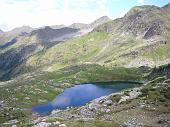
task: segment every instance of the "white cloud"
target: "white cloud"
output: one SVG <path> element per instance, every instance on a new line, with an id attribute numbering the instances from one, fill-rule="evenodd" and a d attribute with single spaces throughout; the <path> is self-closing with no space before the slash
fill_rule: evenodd
<path id="1" fill-rule="evenodd" d="M 137 3 L 140 4 L 144 4 L 144 0 L 138 0 Z"/>
<path id="2" fill-rule="evenodd" d="M 107 0 L 56 0 L 0 0 L 0 18 L 1 18 L 0 22 L 0 26 L 9 26 L 7 27 L 0 27 L 5 30 L 12 29 L 16 27 L 24 25 L 28 25 L 34 27 L 38 27 L 42 26 L 51 25 L 63 24 L 68 25 L 75 22 L 80 22 L 89 23 L 103 15 L 108 15 L 109 17 L 109 12 L 107 9 Z M 117 0 L 112 0 L 115 1 Z"/>

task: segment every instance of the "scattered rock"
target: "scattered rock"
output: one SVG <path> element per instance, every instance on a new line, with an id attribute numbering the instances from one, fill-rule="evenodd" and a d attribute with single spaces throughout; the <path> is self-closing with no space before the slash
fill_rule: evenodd
<path id="1" fill-rule="evenodd" d="M 46 100 L 38 99 L 40 100 L 37 100 L 41 103 L 44 103 L 48 101 Z"/>
<path id="2" fill-rule="evenodd" d="M 147 106 L 146 105 L 145 103 L 140 103 L 139 106 L 139 108 L 143 108 Z"/>
<path id="3" fill-rule="evenodd" d="M 99 104 L 95 102 L 93 102 L 89 104 L 88 108 L 92 111 L 97 111 L 99 107 Z"/>
<path id="4" fill-rule="evenodd" d="M 140 90 L 140 88 L 135 88 L 130 91 L 128 96 L 126 95 L 121 97 L 120 101 L 119 102 L 119 103 L 127 101 L 133 99 L 137 98 L 141 93 Z"/>
<path id="5" fill-rule="evenodd" d="M 133 121 L 126 121 L 128 122 L 123 122 L 125 123 L 121 126 L 124 127 L 143 127 L 145 126 L 141 123 L 137 123 Z"/>
<path id="6" fill-rule="evenodd" d="M 108 113 L 112 110 L 108 109 L 107 108 L 106 113 Z"/>
<path id="7" fill-rule="evenodd" d="M 51 123 L 41 122 L 37 124 L 32 127 L 48 127 L 52 125 Z"/>
<path id="8" fill-rule="evenodd" d="M 29 97 L 25 97 L 25 100 L 30 100 L 30 98 Z"/>
<path id="9" fill-rule="evenodd" d="M 58 109 L 54 110 L 50 113 L 52 114 L 56 114 L 60 112 L 62 110 L 56 110 Z"/>
<path id="10" fill-rule="evenodd" d="M 12 120 L 11 120 L 3 124 L 6 125 L 13 125 L 18 123 L 18 120 L 16 119 Z"/>
<path id="11" fill-rule="evenodd" d="M 4 101 L 0 101 L 0 107 L 3 107 L 4 103 Z"/>
<path id="12" fill-rule="evenodd" d="M 60 125 L 60 122 L 58 121 L 54 122 L 53 121 L 53 125 Z"/>
<path id="13" fill-rule="evenodd" d="M 170 124 L 170 120 L 164 119 L 162 119 L 157 122 L 160 124 Z"/>
<path id="14" fill-rule="evenodd" d="M 106 106 L 111 106 L 113 104 L 112 100 L 106 100 L 103 104 Z"/>
<path id="15" fill-rule="evenodd" d="M 58 126 L 60 127 L 66 127 L 66 125 L 65 124 L 61 124 L 61 125 Z"/>

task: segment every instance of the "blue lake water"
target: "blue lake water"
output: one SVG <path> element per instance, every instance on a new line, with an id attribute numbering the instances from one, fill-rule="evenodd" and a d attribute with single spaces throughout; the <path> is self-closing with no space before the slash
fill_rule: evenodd
<path id="1" fill-rule="evenodd" d="M 64 109 L 68 107 L 80 106 L 85 104 L 93 100 L 102 96 L 108 95 L 112 93 L 118 92 L 124 89 L 131 88 L 138 85 L 136 83 L 128 82 L 105 82 L 101 83 L 95 83 L 87 84 L 75 85 L 75 86 L 70 88 L 66 88 L 61 94 L 57 95 L 55 99 L 47 104 L 35 106 L 32 109 L 32 111 L 37 113 L 41 115 L 46 115 L 55 109 Z"/>

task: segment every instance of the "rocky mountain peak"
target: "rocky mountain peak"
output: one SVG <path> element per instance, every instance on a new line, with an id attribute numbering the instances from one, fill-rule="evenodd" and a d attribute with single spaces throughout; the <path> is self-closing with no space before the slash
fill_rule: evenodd
<path id="1" fill-rule="evenodd" d="M 109 21 L 111 21 L 111 19 L 107 16 L 103 16 L 98 19 L 89 24 L 81 23 L 74 23 L 68 27 L 71 27 L 69 28 L 80 29 L 86 29 L 91 28 L 92 29 L 98 26 L 99 25 L 100 25 Z"/>
<path id="2" fill-rule="evenodd" d="M 95 22 L 107 21 L 112 20 L 107 16 L 103 16 L 94 21 Z"/>
<path id="3" fill-rule="evenodd" d="M 147 11 L 153 9 L 159 9 L 159 7 L 152 5 L 144 5 L 142 6 L 136 6 L 129 10 L 125 16 L 130 16 L 143 11 Z"/>
<path id="4" fill-rule="evenodd" d="M 80 23 L 74 23 L 69 26 L 71 28 L 79 29 L 83 29 L 88 27 L 88 24 Z"/>
<path id="5" fill-rule="evenodd" d="M 101 25 L 94 30 L 98 31 L 113 32 L 115 32 L 126 35 L 131 34 L 137 37 L 140 37 L 145 39 L 149 39 L 157 35 L 157 36 L 161 35 L 165 33 L 170 30 L 169 25 L 166 24 L 169 22 L 169 13 L 168 13 L 170 9 L 164 9 L 156 6 L 145 5 L 143 6 L 137 6 L 131 9 L 124 17 L 120 18 L 108 23 Z M 169 6 L 167 4 L 166 8 Z"/>
<path id="6" fill-rule="evenodd" d="M 49 26 L 45 26 L 44 29 L 45 30 L 51 30 L 53 29 Z"/>
<path id="7" fill-rule="evenodd" d="M 53 28 L 51 29 L 60 29 L 66 27 L 65 25 L 54 25 L 49 27 Z"/>
<path id="8" fill-rule="evenodd" d="M 103 16 L 101 17 L 90 24 L 91 26 L 95 27 L 104 23 L 111 21 L 111 19 L 107 16 Z"/>
<path id="9" fill-rule="evenodd" d="M 20 27 L 14 28 L 14 29 L 9 32 L 11 32 L 17 34 L 23 33 L 24 32 L 29 33 L 34 29 L 29 26 L 22 26 Z"/>
<path id="10" fill-rule="evenodd" d="M 46 47 L 50 47 L 55 44 L 59 42 L 61 42 L 65 40 L 74 36 L 74 33 L 75 35 L 78 31 L 78 29 L 68 28 L 70 27 L 65 27 L 58 29 L 53 29 L 49 26 L 46 26 L 46 27 L 32 31 L 30 34 L 30 36 L 36 36 L 39 41 L 43 43 L 42 44 Z"/>
<path id="11" fill-rule="evenodd" d="M 169 3 L 164 6 L 162 7 L 165 8 L 170 8 L 170 3 Z"/>

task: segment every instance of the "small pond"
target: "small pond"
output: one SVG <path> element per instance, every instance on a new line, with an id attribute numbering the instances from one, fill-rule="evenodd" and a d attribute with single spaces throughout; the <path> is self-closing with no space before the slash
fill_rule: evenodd
<path id="1" fill-rule="evenodd" d="M 55 109 L 64 109 L 68 107 L 80 106 L 85 104 L 93 100 L 102 96 L 108 95 L 112 93 L 118 92 L 124 89 L 132 88 L 138 85 L 136 84 L 138 83 L 130 82 L 121 82 L 117 81 L 115 82 L 109 82 L 91 83 L 87 84 L 75 85 L 75 86 L 70 88 L 66 88 L 61 94 L 57 95 L 55 99 L 47 104 L 35 106 L 32 109 L 32 111 L 37 113 L 41 115 L 46 115 Z"/>

